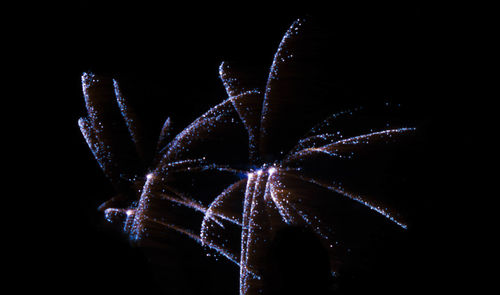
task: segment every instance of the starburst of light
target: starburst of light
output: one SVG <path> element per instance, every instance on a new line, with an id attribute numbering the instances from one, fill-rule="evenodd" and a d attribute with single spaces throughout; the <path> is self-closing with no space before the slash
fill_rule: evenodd
<path id="1" fill-rule="evenodd" d="M 301 164 L 319 155 L 343 161 L 355 158 L 358 151 L 368 149 L 375 145 L 395 142 L 400 138 L 414 133 L 414 127 L 390 128 L 344 137 L 339 130 L 332 130 L 335 120 L 351 116 L 363 108 L 358 108 L 333 114 L 319 124 L 313 126 L 301 137 L 294 137 L 295 145 L 291 147 L 275 140 L 277 134 L 293 134 L 286 127 L 286 120 L 301 120 L 298 116 L 291 117 L 286 114 L 286 104 L 299 105 L 306 102 L 285 100 L 292 94 L 283 90 L 291 84 L 286 77 L 300 57 L 294 50 L 294 45 L 301 42 L 307 22 L 299 19 L 293 23 L 284 36 L 274 57 L 265 89 L 248 89 L 228 63 L 221 63 L 219 74 L 229 97 L 201 116 L 175 136 L 170 135 L 170 118 L 165 121 L 158 142 L 154 164 L 148 167 L 143 161 L 144 149 L 134 113 L 120 92 L 117 81 L 113 80 L 112 91 L 104 92 L 102 82 L 93 74 L 83 74 L 82 79 L 83 91 L 89 116 L 79 120 L 81 131 L 101 168 L 121 194 L 103 205 L 106 220 L 120 224 L 131 240 L 139 243 L 151 240 L 156 236 L 169 231 L 176 231 L 214 250 L 236 264 L 240 271 L 240 294 L 257 294 L 262 288 L 262 268 L 266 251 L 277 230 L 289 225 L 301 225 L 310 228 L 334 251 L 340 250 L 335 234 L 336 225 L 322 219 L 323 201 L 311 200 L 299 187 L 307 187 L 307 192 L 328 191 L 331 198 L 343 198 L 374 212 L 398 228 L 407 229 L 407 224 L 394 211 L 373 199 L 349 189 L 338 182 L 329 182 L 308 173 Z M 178 188 L 177 179 L 190 177 L 194 174 L 208 172 L 234 175 L 238 178 L 213 199 L 201 199 Z M 231 134 L 245 130 L 247 135 L 248 158 L 245 163 L 225 163 L 205 149 L 207 141 L 221 138 L 221 134 Z M 125 146 L 128 157 L 119 152 Z M 232 146 L 228 136 L 223 143 Z M 128 138 L 117 136 L 126 133 Z M 124 193 L 131 188 L 133 193 Z M 123 207 L 115 207 L 115 202 Z"/>

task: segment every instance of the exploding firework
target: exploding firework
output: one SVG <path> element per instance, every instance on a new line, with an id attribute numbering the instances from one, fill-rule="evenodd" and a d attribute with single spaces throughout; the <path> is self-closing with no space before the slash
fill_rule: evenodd
<path id="1" fill-rule="evenodd" d="M 120 226 L 133 242 L 147 244 L 161 243 L 161 237 L 175 231 L 191 238 L 222 255 L 237 265 L 240 272 L 240 294 L 256 294 L 263 289 L 263 271 L 265 256 L 277 231 L 291 225 L 300 225 L 314 231 L 331 252 L 332 271 L 336 271 L 350 243 L 344 241 L 341 222 L 356 220 L 360 214 L 369 215 L 368 220 L 395 230 L 406 230 L 407 224 L 398 214 L 373 197 L 357 192 L 355 188 L 331 177 L 342 173 L 337 169 L 321 169 L 312 164 L 320 160 L 339 163 L 338 168 L 368 151 L 373 151 L 413 134 L 415 127 L 385 123 L 381 126 L 372 120 L 363 121 L 369 128 L 341 132 L 340 127 L 350 122 L 355 114 L 361 114 L 365 111 L 361 106 L 326 116 L 329 111 L 323 107 L 325 96 L 300 81 L 311 67 L 311 51 L 303 50 L 311 40 L 306 20 L 298 20 L 293 23 L 284 36 L 275 55 L 264 89 L 251 89 L 240 79 L 238 71 L 224 62 L 220 67 L 220 77 L 227 91 L 228 98 L 201 116 L 175 136 L 171 136 L 170 119 L 166 120 L 161 132 L 153 161 L 147 164 L 139 126 L 134 113 L 121 94 L 117 82 L 98 78 L 91 74 L 84 74 L 82 78 L 83 90 L 89 117 L 80 119 L 79 124 L 85 139 L 103 171 L 120 194 L 101 206 L 107 220 Z M 205 178 L 224 184 L 222 192 L 197 194 L 199 180 Z M 347 207 L 352 209 L 347 217 L 335 215 Z M 312 118 L 327 118 L 314 125 Z"/>

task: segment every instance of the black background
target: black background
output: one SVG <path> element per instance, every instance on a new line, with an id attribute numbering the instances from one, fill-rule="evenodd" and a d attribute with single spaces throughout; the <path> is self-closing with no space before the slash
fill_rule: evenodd
<path id="1" fill-rule="evenodd" d="M 21 177 L 22 185 L 37 187 L 28 199 L 36 211 L 25 215 L 29 225 L 21 231 L 23 252 L 28 259 L 19 259 L 15 271 L 38 288 L 50 290 L 57 294 L 80 292 L 102 294 L 182 294 L 183 285 L 204 285 L 203 272 L 211 270 L 205 266 L 192 266 L 193 262 L 203 259 L 204 252 L 189 255 L 179 251 L 178 261 L 188 261 L 178 266 L 178 272 L 191 274 L 175 286 L 165 286 L 164 279 L 173 273 L 163 273 L 150 263 L 141 249 L 131 247 L 123 236 L 107 229 L 96 207 L 114 193 L 82 139 L 77 123 L 78 118 L 86 114 L 81 91 L 80 76 L 86 70 L 119 78 L 123 92 L 130 99 L 155 135 L 166 116 L 170 116 L 179 129 L 226 97 L 218 75 L 220 61 L 242 61 L 265 76 L 283 34 L 294 19 L 305 16 L 318 19 L 337 36 L 349 78 L 346 87 L 372 89 L 375 96 L 393 98 L 413 108 L 425 128 L 426 151 L 415 173 L 414 190 L 425 195 L 420 209 L 424 210 L 418 230 L 412 239 L 415 243 L 408 250 L 415 263 L 404 276 L 412 278 L 401 282 L 389 279 L 372 288 L 384 290 L 383 284 L 391 284 L 393 292 L 407 293 L 456 287 L 454 256 L 448 237 L 453 231 L 446 207 L 450 199 L 442 178 L 448 162 L 443 156 L 442 131 L 446 126 L 438 115 L 448 108 L 451 98 L 446 93 L 450 70 L 449 36 L 454 32 L 443 11 L 437 12 L 435 7 L 412 5 L 374 5 L 368 6 L 346 5 L 321 6 L 309 5 L 216 5 L 139 3 L 80 1 L 73 4 L 41 8 L 29 22 L 29 34 L 18 36 L 23 52 L 17 52 L 22 83 L 16 90 L 21 102 L 20 111 L 30 105 L 29 112 L 15 117 L 18 123 L 29 128 L 21 137 L 28 138 L 22 158 L 28 161 L 21 169 L 29 167 L 35 182 L 28 181 L 27 176 Z M 171 265 L 168 271 L 177 272 Z"/>

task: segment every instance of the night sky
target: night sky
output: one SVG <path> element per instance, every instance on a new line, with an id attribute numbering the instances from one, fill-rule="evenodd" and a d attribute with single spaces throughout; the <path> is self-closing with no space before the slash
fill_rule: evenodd
<path id="1" fill-rule="evenodd" d="M 432 289 L 447 290 L 450 267 L 446 236 L 447 221 L 442 210 L 450 198 L 438 184 L 445 162 L 440 158 L 441 150 L 431 153 L 440 137 L 436 116 L 449 102 L 442 89 L 446 52 L 442 47 L 446 42 L 443 26 L 432 7 L 407 5 L 397 6 L 356 6 L 336 5 L 325 7 L 309 5 L 281 8 L 277 6 L 245 4 L 230 6 L 183 4 L 124 3 L 120 1 L 79 1 L 63 7 L 46 7 L 38 13 L 30 34 L 21 38 L 29 52 L 23 55 L 33 69 L 23 73 L 23 80 L 34 78 L 36 87 L 23 86 L 18 93 L 36 90 L 31 109 L 34 115 L 28 125 L 30 137 L 26 152 L 41 160 L 43 164 L 29 160 L 38 181 L 32 202 L 38 215 L 30 221 L 31 225 L 41 229 L 30 235 L 30 243 L 22 243 L 35 258 L 18 264 L 18 272 L 24 277 L 34 275 L 37 288 L 51 290 L 53 294 L 151 294 L 229 294 L 237 288 L 238 272 L 236 267 L 208 257 L 194 242 L 179 242 L 159 253 L 131 247 L 124 236 L 106 227 L 102 215 L 95 209 L 113 194 L 113 189 L 100 170 L 79 131 L 77 119 L 86 115 L 80 81 L 81 73 L 88 71 L 118 79 L 124 93 L 149 129 L 148 138 L 153 142 L 167 116 L 171 117 L 177 131 L 227 96 L 218 75 L 218 67 L 223 60 L 241 64 L 265 79 L 275 51 L 285 31 L 297 17 L 316 19 L 330 35 L 332 55 L 338 57 L 337 67 L 331 69 L 334 78 L 329 86 L 339 88 L 347 96 L 395 101 L 404 105 L 422 130 L 416 157 L 406 162 L 412 165 L 404 188 L 413 199 L 408 210 L 416 226 L 402 246 L 387 258 L 388 264 L 375 257 L 370 268 L 338 280 L 345 287 L 336 294 L 357 294 L 371 290 L 383 290 L 390 294 L 405 294 Z M 224 282 L 219 293 L 215 285 Z M 393 268 L 394 264 L 401 268 L 401 273 Z"/>

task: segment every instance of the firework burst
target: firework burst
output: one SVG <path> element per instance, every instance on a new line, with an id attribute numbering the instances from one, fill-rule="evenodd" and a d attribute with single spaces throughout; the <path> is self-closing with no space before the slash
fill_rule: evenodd
<path id="1" fill-rule="evenodd" d="M 148 165 L 144 161 L 144 147 L 141 143 L 140 127 L 131 109 L 121 94 L 116 81 L 108 82 L 100 80 L 90 73 L 82 76 L 83 90 L 89 117 L 80 119 L 79 124 L 85 139 L 103 171 L 120 194 L 101 206 L 108 221 L 118 224 L 136 243 L 161 243 L 161 236 L 173 231 L 183 234 L 214 250 L 236 264 L 240 271 L 240 294 L 256 294 L 262 290 L 265 255 L 277 231 L 292 224 L 309 228 L 317 234 L 331 252 L 331 270 L 336 271 L 343 254 L 348 248 L 342 240 L 341 225 L 332 213 L 332 207 L 350 207 L 389 227 L 405 231 L 407 224 L 397 213 L 372 197 L 361 193 L 328 176 L 340 173 L 316 169 L 311 163 L 323 158 L 344 163 L 367 151 L 395 142 L 415 132 L 415 127 L 384 123 L 383 128 L 368 120 L 364 123 L 371 128 L 363 131 L 340 132 L 339 126 L 352 119 L 354 114 L 363 113 L 363 108 L 354 108 L 328 116 L 323 105 L 325 97 L 310 85 L 305 85 L 300 81 L 310 68 L 311 52 L 303 49 L 311 41 L 306 20 L 298 20 L 293 23 L 284 36 L 275 55 L 264 89 L 252 89 L 239 79 L 238 72 L 226 63 L 220 65 L 220 77 L 230 97 L 208 111 L 175 136 L 171 136 L 169 118 L 161 131 L 153 163 Z M 197 188 L 192 179 L 208 177 L 228 185 L 213 195 L 196 195 Z M 308 115 L 312 114 L 325 120 L 315 125 Z M 185 186 L 195 186 L 193 194 Z M 355 214 L 344 220 L 358 218 Z"/>

